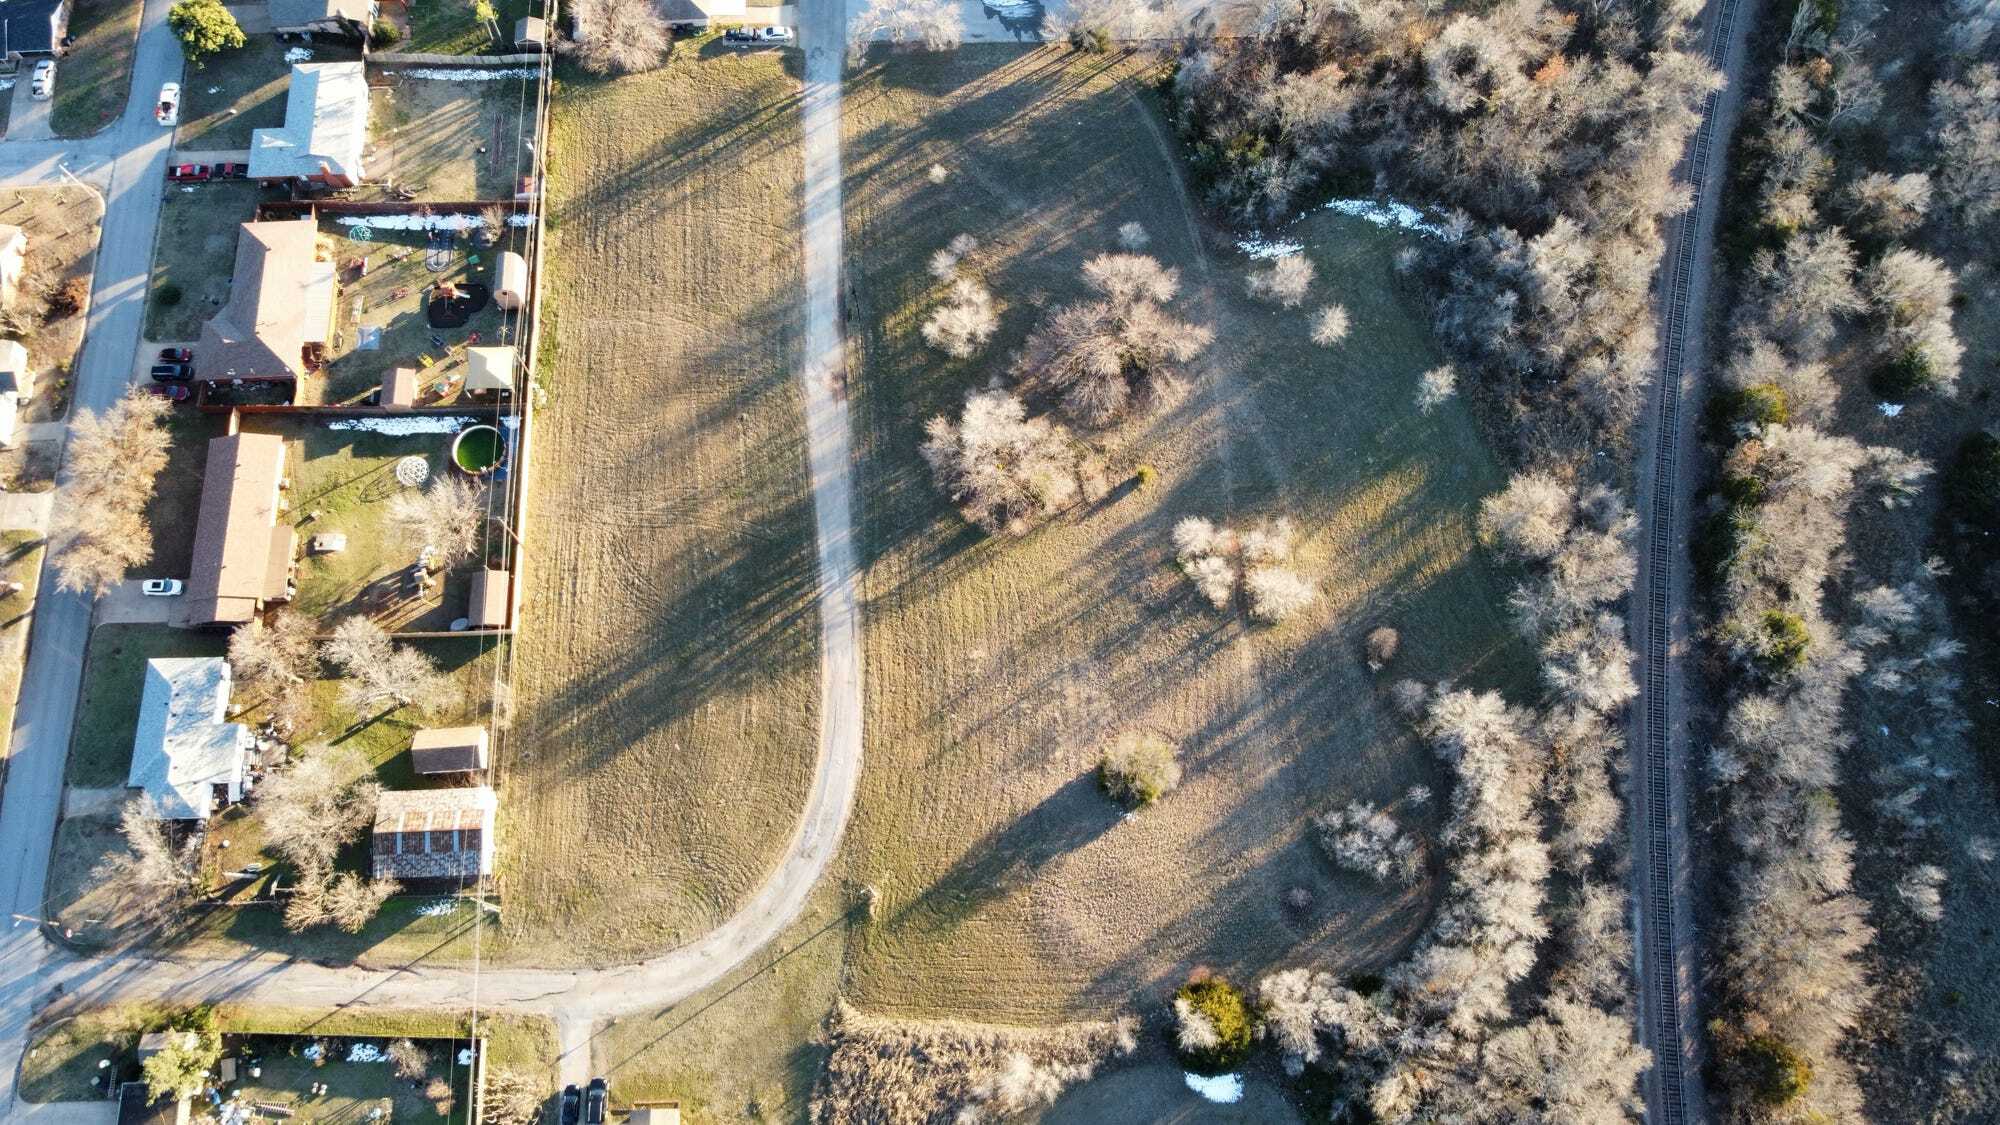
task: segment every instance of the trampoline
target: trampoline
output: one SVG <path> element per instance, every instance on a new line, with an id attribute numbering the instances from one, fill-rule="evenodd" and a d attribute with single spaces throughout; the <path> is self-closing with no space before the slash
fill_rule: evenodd
<path id="1" fill-rule="evenodd" d="M 491 291 L 487 285 L 476 283 L 457 283 L 451 296 L 444 296 L 442 290 L 433 289 L 426 305 L 426 319 L 432 328 L 453 328 L 463 326 L 491 300 Z"/>

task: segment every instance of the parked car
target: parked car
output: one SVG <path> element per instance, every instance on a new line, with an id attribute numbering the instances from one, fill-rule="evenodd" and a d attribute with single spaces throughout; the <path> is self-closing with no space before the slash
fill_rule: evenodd
<path id="1" fill-rule="evenodd" d="M 52 59 L 44 59 L 37 62 L 33 69 L 31 79 L 31 96 L 36 100 L 49 100 L 52 96 L 54 83 L 56 76 L 56 62 Z"/>
<path id="2" fill-rule="evenodd" d="M 150 392 L 157 397 L 161 397 L 175 403 L 187 402 L 192 396 L 192 392 L 187 385 L 180 383 L 151 383 L 149 387 Z"/>
<path id="3" fill-rule="evenodd" d="M 193 354 L 192 349 L 183 347 L 164 347 L 159 350 L 157 362 L 164 363 L 185 363 L 191 361 Z"/>
<path id="4" fill-rule="evenodd" d="M 581 1093 L 576 1085 L 570 1084 L 564 1087 L 560 1097 L 560 1125 L 580 1125 L 581 1105 Z"/>
<path id="5" fill-rule="evenodd" d="M 213 166 L 212 173 L 212 179 L 242 179 L 248 176 L 248 165 L 241 163 L 220 163 Z"/>
<path id="6" fill-rule="evenodd" d="M 725 31 L 722 37 L 725 42 L 734 43 L 753 43 L 757 41 L 757 33 L 751 28 L 733 27 Z"/>
<path id="7" fill-rule="evenodd" d="M 792 42 L 794 37 L 793 32 L 790 28 L 779 26 L 768 26 L 755 30 L 756 42 L 771 44 L 786 44 Z"/>
<path id="8" fill-rule="evenodd" d="M 169 127 L 177 125 L 180 106 L 181 88 L 178 82 L 166 82 L 161 88 L 156 108 L 156 120 L 159 125 Z"/>
<path id="9" fill-rule="evenodd" d="M 583 1125 L 605 1125 L 607 1117 L 608 1085 L 603 1076 L 591 1079 L 584 1096 L 583 1117 Z"/>
<path id="10" fill-rule="evenodd" d="M 167 179 L 172 182 L 202 182 L 211 178 L 211 170 L 207 164 L 182 164 L 168 166 Z"/>
<path id="11" fill-rule="evenodd" d="M 193 379 L 193 365 L 186 363 L 163 363 L 153 365 L 150 370 L 151 379 L 156 382 L 183 382 Z"/>
<path id="12" fill-rule="evenodd" d="M 142 593 L 148 596 L 160 596 L 167 597 L 181 595 L 183 588 L 183 581 L 172 579 L 148 579 L 143 582 Z"/>

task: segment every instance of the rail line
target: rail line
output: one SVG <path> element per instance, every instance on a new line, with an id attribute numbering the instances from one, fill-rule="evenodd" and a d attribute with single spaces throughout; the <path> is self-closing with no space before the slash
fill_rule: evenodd
<path id="1" fill-rule="evenodd" d="M 1681 1125 L 1690 1118 L 1685 1049 L 1690 1039 L 1681 997 L 1683 951 L 1676 928 L 1677 896 L 1684 873 L 1676 858 L 1675 820 L 1685 807 L 1670 750 L 1671 726 L 1677 708 L 1670 681 L 1671 595 L 1676 580 L 1675 555 L 1682 388 L 1690 346 L 1688 317 L 1718 129 L 1716 111 L 1723 91 L 1711 91 L 1703 102 L 1700 121 L 1681 164 L 1681 179 L 1692 187 L 1692 205 L 1675 224 L 1662 286 L 1662 356 L 1649 502 L 1645 504 L 1647 549 L 1640 561 L 1644 588 L 1639 771 L 1645 816 L 1645 869 L 1640 979 L 1648 1043 L 1654 1055 L 1654 1096 L 1647 1101 L 1653 1125 Z M 1741 0 L 1716 0 L 1707 33 L 1706 59 L 1723 74 Z M 1707 1117 L 1704 1108 L 1695 1106 L 1695 1117 Z"/>

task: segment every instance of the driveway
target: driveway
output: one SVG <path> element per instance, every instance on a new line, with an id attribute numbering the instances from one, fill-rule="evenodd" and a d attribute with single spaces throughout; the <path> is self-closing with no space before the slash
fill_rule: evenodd
<path id="1" fill-rule="evenodd" d="M 53 138 L 51 109 L 53 101 L 32 98 L 30 79 L 32 64 L 24 60 L 20 69 L 20 75 L 12 90 L 12 103 L 5 135 L 8 140 L 48 140 Z M 62 78 L 58 67 L 58 82 Z"/>
<path id="2" fill-rule="evenodd" d="M 119 584 L 97 600 L 93 625 L 116 624 L 142 624 L 185 625 L 185 596 L 148 596 L 144 594 L 141 580 L 128 580 Z"/>

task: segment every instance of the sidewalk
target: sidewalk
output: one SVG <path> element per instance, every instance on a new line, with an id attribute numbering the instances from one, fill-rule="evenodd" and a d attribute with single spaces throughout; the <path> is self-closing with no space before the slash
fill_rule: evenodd
<path id="1" fill-rule="evenodd" d="M 54 496 L 52 491 L 35 493 L 21 492 L 0 492 L 0 531 L 22 530 L 47 533 Z"/>

